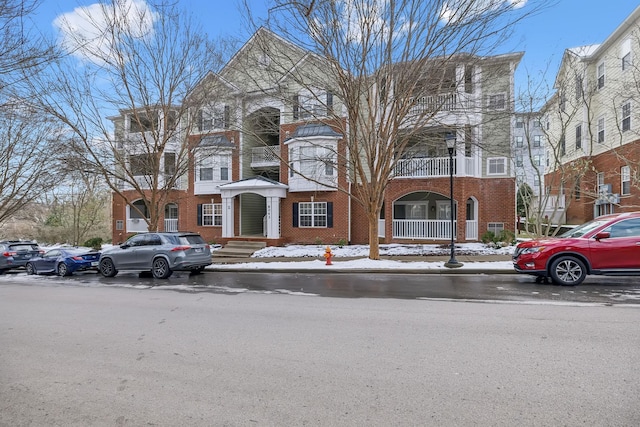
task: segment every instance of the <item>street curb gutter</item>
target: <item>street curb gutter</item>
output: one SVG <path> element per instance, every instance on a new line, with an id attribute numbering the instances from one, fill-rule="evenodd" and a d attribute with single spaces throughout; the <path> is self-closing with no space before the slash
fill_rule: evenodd
<path id="1" fill-rule="evenodd" d="M 298 270 L 294 269 L 264 268 L 217 268 L 214 266 L 209 266 L 204 270 L 207 272 L 230 272 L 253 273 L 280 273 L 303 274 L 307 273 L 312 274 L 414 274 L 437 275 L 494 275 L 517 274 L 516 270 L 510 269 L 478 269 L 474 268 L 460 269 L 435 268 L 431 269 L 396 269 L 364 269 L 342 268 L 328 268 L 324 269 L 316 268 L 307 268 Z"/>

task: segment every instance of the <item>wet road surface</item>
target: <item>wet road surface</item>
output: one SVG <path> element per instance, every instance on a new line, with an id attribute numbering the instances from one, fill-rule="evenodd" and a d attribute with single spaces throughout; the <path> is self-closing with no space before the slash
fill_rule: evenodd
<path id="1" fill-rule="evenodd" d="M 61 278 L 53 276 L 29 276 L 22 272 L 11 272 L 0 277 L 0 283 L 5 282 L 41 286 L 113 286 L 143 289 L 158 289 L 185 292 L 207 292 L 233 295 L 244 293 L 285 294 L 342 298 L 372 298 L 497 301 L 537 304 L 547 303 L 570 304 L 623 304 L 640 305 L 640 280 L 636 277 L 589 277 L 582 285 L 575 287 L 565 287 L 548 284 L 536 284 L 533 277 L 520 275 L 489 274 L 475 275 L 402 274 L 386 273 L 314 273 L 208 272 L 198 275 L 177 272 L 167 280 L 160 280 L 149 277 L 142 277 L 134 273 L 121 273 L 114 278 L 105 278 L 93 272 L 77 273 L 73 276 Z"/>

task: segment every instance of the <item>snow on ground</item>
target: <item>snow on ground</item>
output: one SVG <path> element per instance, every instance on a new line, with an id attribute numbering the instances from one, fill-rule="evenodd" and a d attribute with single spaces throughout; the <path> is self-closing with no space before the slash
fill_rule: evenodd
<path id="1" fill-rule="evenodd" d="M 252 258 L 276 258 L 271 262 L 253 262 L 229 264 L 216 264 L 214 269 L 237 269 L 256 270 L 265 269 L 288 270 L 322 269 L 343 270 L 443 270 L 448 270 L 444 265 L 445 261 L 433 262 L 386 260 L 372 260 L 367 258 L 369 250 L 368 245 L 352 245 L 348 246 L 328 245 L 333 255 L 332 265 L 327 265 L 323 257 L 327 245 L 290 245 L 282 247 L 267 247 L 254 253 Z M 380 244 L 380 254 L 398 256 L 451 255 L 448 245 L 434 245 Z M 515 250 L 513 246 L 494 248 L 481 243 L 456 244 L 456 255 L 510 255 Z M 495 261 L 493 262 L 464 262 L 460 269 L 464 270 L 468 269 L 493 271 L 498 270 L 506 270 L 513 271 L 513 265 L 511 261 Z M 277 261 L 278 258 L 307 258 L 315 258 L 308 261 Z M 361 259 L 340 260 L 353 257 Z"/>
<path id="2" fill-rule="evenodd" d="M 334 259 L 345 257 L 368 257 L 369 251 L 369 245 L 352 245 L 346 246 L 330 245 L 286 245 L 288 246 L 278 247 L 270 246 L 256 252 L 251 256 L 258 258 L 299 257 L 322 257 L 327 246 L 331 248 Z M 380 244 L 380 255 L 399 256 L 444 255 L 450 255 L 450 249 L 448 244 L 439 245 L 433 244 Z M 509 246 L 498 248 L 493 248 L 488 245 L 481 243 L 465 243 L 455 245 L 457 255 L 490 255 L 494 254 L 505 255 L 511 255 L 514 250 L 514 246 Z"/>

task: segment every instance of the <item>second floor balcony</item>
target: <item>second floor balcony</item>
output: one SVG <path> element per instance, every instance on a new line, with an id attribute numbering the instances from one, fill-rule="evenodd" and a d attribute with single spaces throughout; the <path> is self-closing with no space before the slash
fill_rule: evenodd
<path id="1" fill-rule="evenodd" d="M 466 110 L 474 107 L 474 101 L 471 94 L 464 94 L 456 92 L 451 93 L 447 93 L 427 95 L 410 99 L 414 104 L 411 109 L 411 113 L 418 114 L 442 111 L 449 111 Z"/>
<path id="2" fill-rule="evenodd" d="M 263 168 L 280 167 L 280 146 L 276 145 L 271 146 L 267 146 L 259 147 L 252 148 L 251 153 L 251 168 Z"/>
<path id="3" fill-rule="evenodd" d="M 448 177 L 450 174 L 450 161 L 449 157 L 415 157 L 417 158 L 403 159 L 398 160 L 395 167 L 394 176 L 397 178 L 412 178 L 435 177 Z M 454 157 L 453 162 L 453 175 L 458 176 L 479 176 L 480 172 L 479 163 L 479 159 L 475 157 L 464 157 Z"/>

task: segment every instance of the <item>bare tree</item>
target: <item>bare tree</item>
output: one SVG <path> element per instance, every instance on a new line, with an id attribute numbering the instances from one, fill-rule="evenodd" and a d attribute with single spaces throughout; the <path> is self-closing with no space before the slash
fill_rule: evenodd
<path id="1" fill-rule="evenodd" d="M 100 175 L 108 187 L 146 223 L 149 230 L 159 230 L 165 204 L 179 198 L 181 193 L 176 190 L 185 188 L 190 156 L 193 145 L 189 141 L 189 133 L 196 118 L 189 112 L 195 101 L 183 102 L 206 72 L 219 66 L 221 57 L 207 39 L 205 33 L 172 3 L 148 4 L 128 1 L 93 4 L 90 9 L 80 9 L 91 32 L 74 32 L 73 24 L 62 17 L 57 23 L 67 36 L 63 46 L 73 54 L 60 60 L 41 78 L 30 83 L 44 111 L 63 123 L 71 151 L 80 154 L 72 162 L 82 165 L 83 171 Z"/>
<path id="2" fill-rule="evenodd" d="M 304 112 L 310 119 L 324 122 L 339 130 L 345 136 L 346 151 L 332 153 L 334 165 L 349 170 L 351 185 L 342 187 L 364 209 L 369 227 L 370 259 L 379 259 L 378 220 L 387 186 L 400 160 L 411 156 L 411 147 L 418 141 L 444 145 L 444 134 L 456 131 L 455 126 L 441 121 L 439 115 L 452 100 L 444 95 L 474 77 L 470 72 L 456 73 L 456 66 L 466 63 L 470 71 L 498 46 L 510 32 L 516 22 L 544 5 L 545 1 L 531 2 L 522 9 L 523 2 L 496 0 L 473 1 L 469 0 L 329 1 L 324 2 L 306 1 L 273 0 L 265 26 L 312 53 L 312 67 L 297 66 L 296 56 L 288 56 L 282 52 L 269 52 L 271 60 L 270 68 L 274 72 L 286 72 L 289 84 L 308 89 L 311 97 L 318 93 L 314 88 L 328 88 L 335 97 L 329 106 L 329 98 L 315 96 L 312 103 L 321 107 L 317 110 L 305 108 Z M 313 178 L 308 172 L 295 169 L 294 173 Z"/>
<path id="3" fill-rule="evenodd" d="M 10 218 L 27 205 L 38 198 L 42 192 L 54 185 L 56 181 L 56 158 L 50 151 L 49 147 L 56 143 L 55 130 L 50 123 L 38 116 L 35 110 L 20 102 L 18 106 L 5 103 L 4 108 L 0 109 L 0 224 Z"/>

